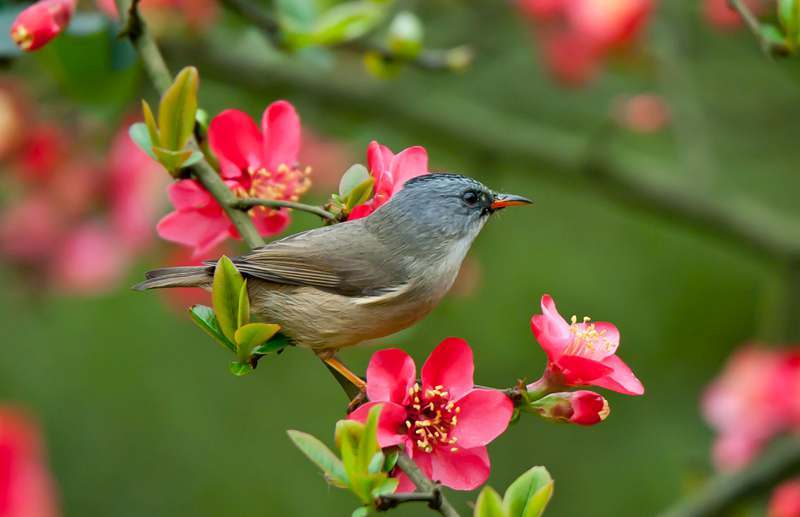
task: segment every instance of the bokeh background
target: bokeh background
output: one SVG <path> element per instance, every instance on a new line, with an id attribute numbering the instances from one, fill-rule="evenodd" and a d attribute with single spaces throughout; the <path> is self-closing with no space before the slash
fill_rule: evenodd
<path id="1" fill-rule="evenodd" d="M 322 203 L 349 162 L 364 162 L 367 143 L 374 138 L 396 150 L 415 144 L 427 147 L 432 169 L 468 174 L 499 190 L 527 195 L 537 202 L 532 208 L 506 211 L 490 223 L 471 251 L 466 279 L 424 322 L 389 339 L 341 353 L 343 360 L 361 372 L 373 351 L 385 345 L 403 346 L 420 362 L 441 339 L 451 335 L 466 338 L 476 351 L 476 382 L 497 387 L 540 375 L 545 361 L 528 323 L 543 292 L 553 294 L 562 312 L 615 322 L 622 334 L 620 354 L 646 385 L 646 395 L 638 398 L 607 393 L 613 413 L 602 425 L 589 428 L 550 424 L 527 416 L 490 446 L 493 468 L 489 483 L 500 490 L 531 465 L 547 465 L 557 484 L 548 515 L 637 516 L 657 514 L 713 472 L 708 455 L 713 436 L 698 411 L 699 395 L 735 347 L 750 341 L 781 343 L 797 339 L 798 274 L 791 264 L 752 244 L 730 226 L 779 242 L 800 242 L 800 152 L 796 131 L 800 110 L 800 65 L 795 61 L 765 59 L 749 31 L 721 30 L 704 17 L 702 2 L 661 1 L 635 48 L 607 63 L 589 85 L 567 87 L 552 78 L 543 64 L 532 22 L 512 5 L 495 1 L 436 0 L 413 5 L 426 27 L 426 45 L 442 47 L 466 42 L 477 52 L 473 65 L 461 75 L 410 69 L 387 81 L 366 73 L 358 56 L 309 50 L 287 58 L 269 47 L 258 31 L 231 14 L 219 13 L 214 26 L 190 35 L 165 35 L 163 42 L 172 65 L 196 64 L 201 73 L 201 104 L 211 115 L 233 106 L 257 116 L 269 102 L 283 97 L 296 105 L 310 138 L 303 158 L 315 169 L 317 187 L 305 200 Z M 228 356 L 190 323 L 184 311 L 158 293 L 134 293 L 128 289 L 147 268 L 163 263 L 174 249 L 156 244 L 136 257 L 123 276 L 102 294 L 73 294 L 44 286 L 41 275 L 8 262 L 0 268 L 0 400 L 26 407 L 41 423 L 64 515 L 89 516 L 349 515 L 357 503 L 350 494 L 327 487 L 318 471 L 287 440 L 285 429 L 301 429 L 332 442 L 333 422 L 342 417 L 347 400 L 317 359 L 302 349 L 263 360 L 254 375 L 236 379 L 227 372 Z M 83 143 L 102 155 L 112 131 L 142 98 L 158 99 L 107 26 L 99 30 L 88 21 L 37 54 L 3 59 L 2 79 L 20 86 L 42 117 L 70 121 L 101 135 Z M 620 107 L 641 94 L 654 95 L 668 116 L 651 129 L 620 119 Z M 317 225 L 312 215 L 294 214 L 290 233 Z M 686 205 L 699 215 L 724 213 L 723 220 L 685 215 L 669 208 Z M 8 187 L 1 198 L 10 205 L 20 193 Z M 452 494 L 459 507 L 476 494 Z M 422 508 L 409 506 L 396 515 L 417 515 Z M 161 189 L 159 214 L 169 210 Z"/>

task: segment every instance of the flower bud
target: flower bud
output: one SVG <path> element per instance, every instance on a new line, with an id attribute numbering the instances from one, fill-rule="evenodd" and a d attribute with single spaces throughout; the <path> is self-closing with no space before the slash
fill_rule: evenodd
<path id="1" fill-rule="evenodd" d="M 18 15 L 11 28 L 11 37 L 22 51 L 33 51 L 40 48 L 66 29 L 75 10 L 77 0 L 41 0 L 24 10 Z"/>
<path id="2" fill-rule="evenodd" d="M 549 420 L 587 426 L 599 423 L 607 418 L 610 412 L 610 408 L 605 398 L 600 395 L 590 391 L 576 391 L 550 394 L 532 403 L 529 408 L 544 418 Z"/>

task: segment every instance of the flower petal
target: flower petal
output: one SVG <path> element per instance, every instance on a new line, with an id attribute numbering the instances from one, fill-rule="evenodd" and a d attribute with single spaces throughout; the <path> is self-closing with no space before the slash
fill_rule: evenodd
<path id="1" fill-rule="evenodd" d="M 457 447 L 470 448 L 486 445 L 496 438 L 506 430 L 513 412 L 513 405 L 508 397 L 498 390 L 474 389 L 455 403 L 460 409 L 458 416 L 458 422 L 453 431 L 453 436 L 457 438 Z"/>
<path id="2" fill-rule="evenodd" d="M 575 386 L 590 384 L 595 384 L 595 380 L 610 374 L 613 370 L 611 367 L 603 363 L 592 359 L 574 355 L 566 355 L 559 358 L 557 364 L 562 371 L 568 385 Z"/>
<path id="3" fill-rule="evenodd" d="M 362 405 L 348 415 L 349 419 L 365 423 L 370 409 L 378 404 L 382 406 L 378 422 L 377 437 L 380 447 L 387 447 L 402 444 L 408 439 L 405 433 L 404 423 L 407 415 L 405 408 L 397 404 L 390 402 L 370 402 Z"/>
<path id="4" fill-rule="evenodd" d="M 270 209 L 256 208 L 251 211 L 251 217 L 260 235 L 265 236 L 273 236 L 281 233 L 289 226 L 290 218 L 288 213 L 285 209 L 278 210 Z"/>
<path id="5" fill-rule="evenodd" d="M 193 247 L 195 248 L 195 255 L 201 255 L 230 236 L 230 223 L 224 213 L 220 210 L 216 218 L 197 211 L 170 212 L 157 225 L 157 231 L 160 237 L 166 240 Z"/>
<path id="6" fill-rule="evenodd" d="M 445 390 L 449 392 L 451 400 L 458 400 L 473 389 L 474 368 L 473 353 L 467 342 L 459 338 L 447 338 L 436 347 L 423 365 L 421 375 L 424 389 L 432 388 L 438 385 L 444 386 Z"/>
<path id="7" fill-rule="evenodd" d="M 231 109 L 224 111 L 215 117 L 209 125 L 208 134 L 210 147 L 221 161 L 228 160 L 241 170 L 245 170 L 249 167 L 259 167 L 264 166 L 262 146 L 262 136 L 254 121 L 245 113 L 238 110 Z"/>
<path id="8" fill-rule="evenodd" d="M 287 101 L 281 100 L 269 105 L 262 116 L 263 150 L 265 160 L 264 165 L 271 171 L 275 172 L 282 163 L 290 167 L 297 163 L 301 140 L 301 127 L 300 120 L 293 105 Z"/>
<path id="9" fill-rule="evenodd" d="M 550 295 L 545 294 L 541 299 L 541 304 L 542 314 L 533 316 L 531 320 L 531 328 L 537 340 L 552 362 L 556 360 L 563 352 L 566 347 L 572 342 L 573 336 L 570 331 L 570 326 L 558 312 L 554 302 Z"/>
<path id="10" fill-rule="evenodd" d="M 472 490 L 483 484 L 488 478 L 490 471 L 490 461 L 486 447 L 478 447 L 470 449 L 459 449 L 454 452 L 440 447 L 431 455 L 432 467 L 432 479 L 456 490 Z"/>
<path id="11" fill-rule="evenodd" d="M 601 335 L 600 340 L 602 341 L 602 345 L 600 348 L 607 357 L 615 354 L 620 342 L 620 335 L 618 329 L 614 324 L 607 322 L 594 322 L 595 330 Z"/>
<path id="12" fill-rule="evenodd" d="M 168 196 L 174 207 L 179 210 L 203 208 L 215 202 L 210 194 L 202 186 L 197 180 L 184 179 L 171 184 L 168 188 Z"/>
<path id="13" fill-rule="evenodd" d="M 617 356 L 613 355 L 603 360 L 602 364 L 612 369 L 612 371 L 602 377 L 597 379 L 592 382 L 593 385 L 601 387 L 624 394 L 633 395 L 642 395 L 645 391 L 643 385 L 628 366 Z"/>
<path id="14" fill-rule="evenodd" d="M 354 207 L 348 217 L 348 220 L 353 220 L 362 218 L 367 216 L 371 214 L 374 210 L 372 201 L 367 201 L 369 202 Z"/>
<path id="15" fill-rule="evenodd" d="M 391 167 L 391 171 L 393 182 L 393 193 L 398 192 L 406 181 L 418 176 L 423 175 L 428 173 L 428 155 L 426 149 L 420 146 L 415 146 L 406 149 L 397 154 L 392 161 Z"/>
<path id="16" fill-rule="evenodd" d="M 372 356 L 367 369 L 367 396 L 370 401 L 389 401 L 399 404 L 405 404 L 409 396 L 408 390 L 416 383 L 416 367 L 412 358 L 404 351 L 400 349 L 387 349 L 378 351 Z"/>

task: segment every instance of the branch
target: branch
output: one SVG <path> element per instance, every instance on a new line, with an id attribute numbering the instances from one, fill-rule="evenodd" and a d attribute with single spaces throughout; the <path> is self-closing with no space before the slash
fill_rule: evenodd
<path id="1" fill-rule="evenodd" d="M 330 221 L 337 221 L 336 216 L 321 207 L 290 201 L 255 198 L 247 198 L 243 199 L 237 199 L 232 205 L 239 210 L 248 210 L 253 207 L 260 206 L 274 208 L 288 208 L 306 212 L 313 214 Z"/>
<path id="2" fill-rule="evenodd" d="M 427 478 L 408 455 L 404 452 L 399 453 L 397 464 L 408 476 L 410 480 L 414 483 L 418 490 L 429 493 L 439 492 L 439 487 Z M 432 503 L 428 505 L 446 517 L 457 517 L 460 515 L 441 493 L 440 495 L 439 506 L 435 507 Z"/>
<path id="3" fill-rule="evenodd" d="M 745 203 L 720 201 L 717 197 L 696 192 L 696 185 L 674 180 L 677 175 L 653 171 L 657 166 L 649 157 L 630 151 L 609 156 L 595 156 L 589 164 L 585 161 L 586 142 L 584 138 L 531 123 L 529 119 L 490 112 L 484 107 L 448 93 L 444 99 L 433 92 L 412 102 L 380 85 L 357 81 L 283 63 L 273 64 L 235 55 L 214 47 L 173 47 L 176 55 L 190 56 L 199 63 L 206 75 L 226 82 L 235 76 L 237 87 L 263 94 L 265 89 L 287 89 L 296 94 L 305 93 L 335 109 L 354 110 L 366 117 L 373 116 L 392 120 L 395 125 L 408 127 L 419 133 L 420 129 L 462 152 L 466 149 L 487 156 L 513 161 L 520 167 L 548 177 L 555 182 L 575 186 L 577 177 L 585 178 L 589 187 L 624 206 L 662 218 L 671 224 L 677 223 L 769 258 L 784 261 L 800 258 L 800 234 L 795 223 L 787 218 L 770 217 L 768 208 Z"/>
<path id="4" fill-rule="evenodd" d="M 660 517 L 707 517 L 721 515 L 735 503 L 747 496 L 772 487 L 789 476 L 800 470 L 800 439 L 790 438 L 776 444 L 751 465 L 737 473 L 721 475 L 708 482 L 700 492 L 692 495 L 660 515 Z"/>
<path id="5" fill-rule="evenodd" d="M 442 497 L 441 492 L 437 487 L 431 492 L 422 492 L 404 493 L 381 496 L 376 500 L 376 509 L 379 511 L 386 511 L 396 507 L 403 503 L 414 502 L 427 502 L 429 507 L 437 510 L 441 507 Z"/>
<path id="6" fill-rule="evenodd" d="M 743 0 L 728 0 L 728 4 L 730 8 L 738 12 L 745 24 L 757 39 L 763 52 L 769 56 L 785 56 L 790 54 L 789 49 L 784 45 L 772 40 L 765 35 L 760 23 L 754 14 L 744 2 Z"/>
<path id="7" fill-rule="evenodd" d="M 416 57 L 412 59 L 400 56 L 388 49 L 374 43 L 364 40 L 358 40 L 341 43 L 335 46 L 341 49 L 348 50 L 358 53 L 376 53 L 387 62 L 408 63 L 424 70 L 458 70 L 471 60 L 472 53 L 467 47 L 458 47 L 447 50 L 424 50 Z M 284 48 L 285 44 L 278 21 L 249 0 L 220 0 L 224 5 L 233 12 L 244 18 L 261 30 L 268 39 L 278 48 Z"/>
<path id="8" fill-rule="evenodd" d="M 163 95 L 172 83 L 173 78 L 155 42 L 149 34 L 144 23 L 139 14 L 138 9 L 139 0 L 115 0 L 123 27 L 121 34 L 128 37 L 141 58 L 145 70 L 149 78 L 159 93 Z M 262 246 L 264 242 L 247 214 L 233 207 L 238 199 L 224 183 L 216 171 L 204 159 L 189 168 L 191 172 L 220 204 L 243 239 L 251 249 Z M 189 145 L 194 149 L 200 149 L 197 141 L 193 136 Z"/>

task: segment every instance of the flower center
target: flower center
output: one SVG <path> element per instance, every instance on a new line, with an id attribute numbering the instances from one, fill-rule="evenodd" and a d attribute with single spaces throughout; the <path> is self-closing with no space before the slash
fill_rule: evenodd
<path id="1" fill-rule="evenodd" d="M 291 201 L 298 201 L 300 196 L 309 190 L 311 183 L 310 177 L 311 170 L 308 166 L 304 169 L 291 168 L 285 164 L 280 164 L 274 172 L 262 167 L 258 168 L 252 167 L 247 169 L 247 173 L 236 192 L 238 197 L 251 197 L 263 199 Z"/>
<path id="2" fill-rule="evenodd" d="M 460 408 L 450 399 L 450 395 L 441 384 L 423 391 L 417 382 L 409 391 L 411 402 L 407 407 L 407 417 L 405 421 L 405 426 L 417 449 L 427 453 L 433 452 L 436 447 L 441 446 L 449 447 L 452 453 L 459 449 L 455 446 L 457 438 L 452 435 L 458 421 L 458 415 Z"/>
<path id="3" fill-rule="evenodd" d="M 591 356 L 598 352 L 603 353 L 611 352 L 612 347 L 612 342 L 605 337 L 606 330 L 597 330 L 595 324 L 591 322 L 591 318 L 585 316 L 580 324 L 577 322 L 577 318 L 574 314 L 571 318 L 570 331 L 573 336 L 572 342 L 564 351 L 565 355 Z"/>

